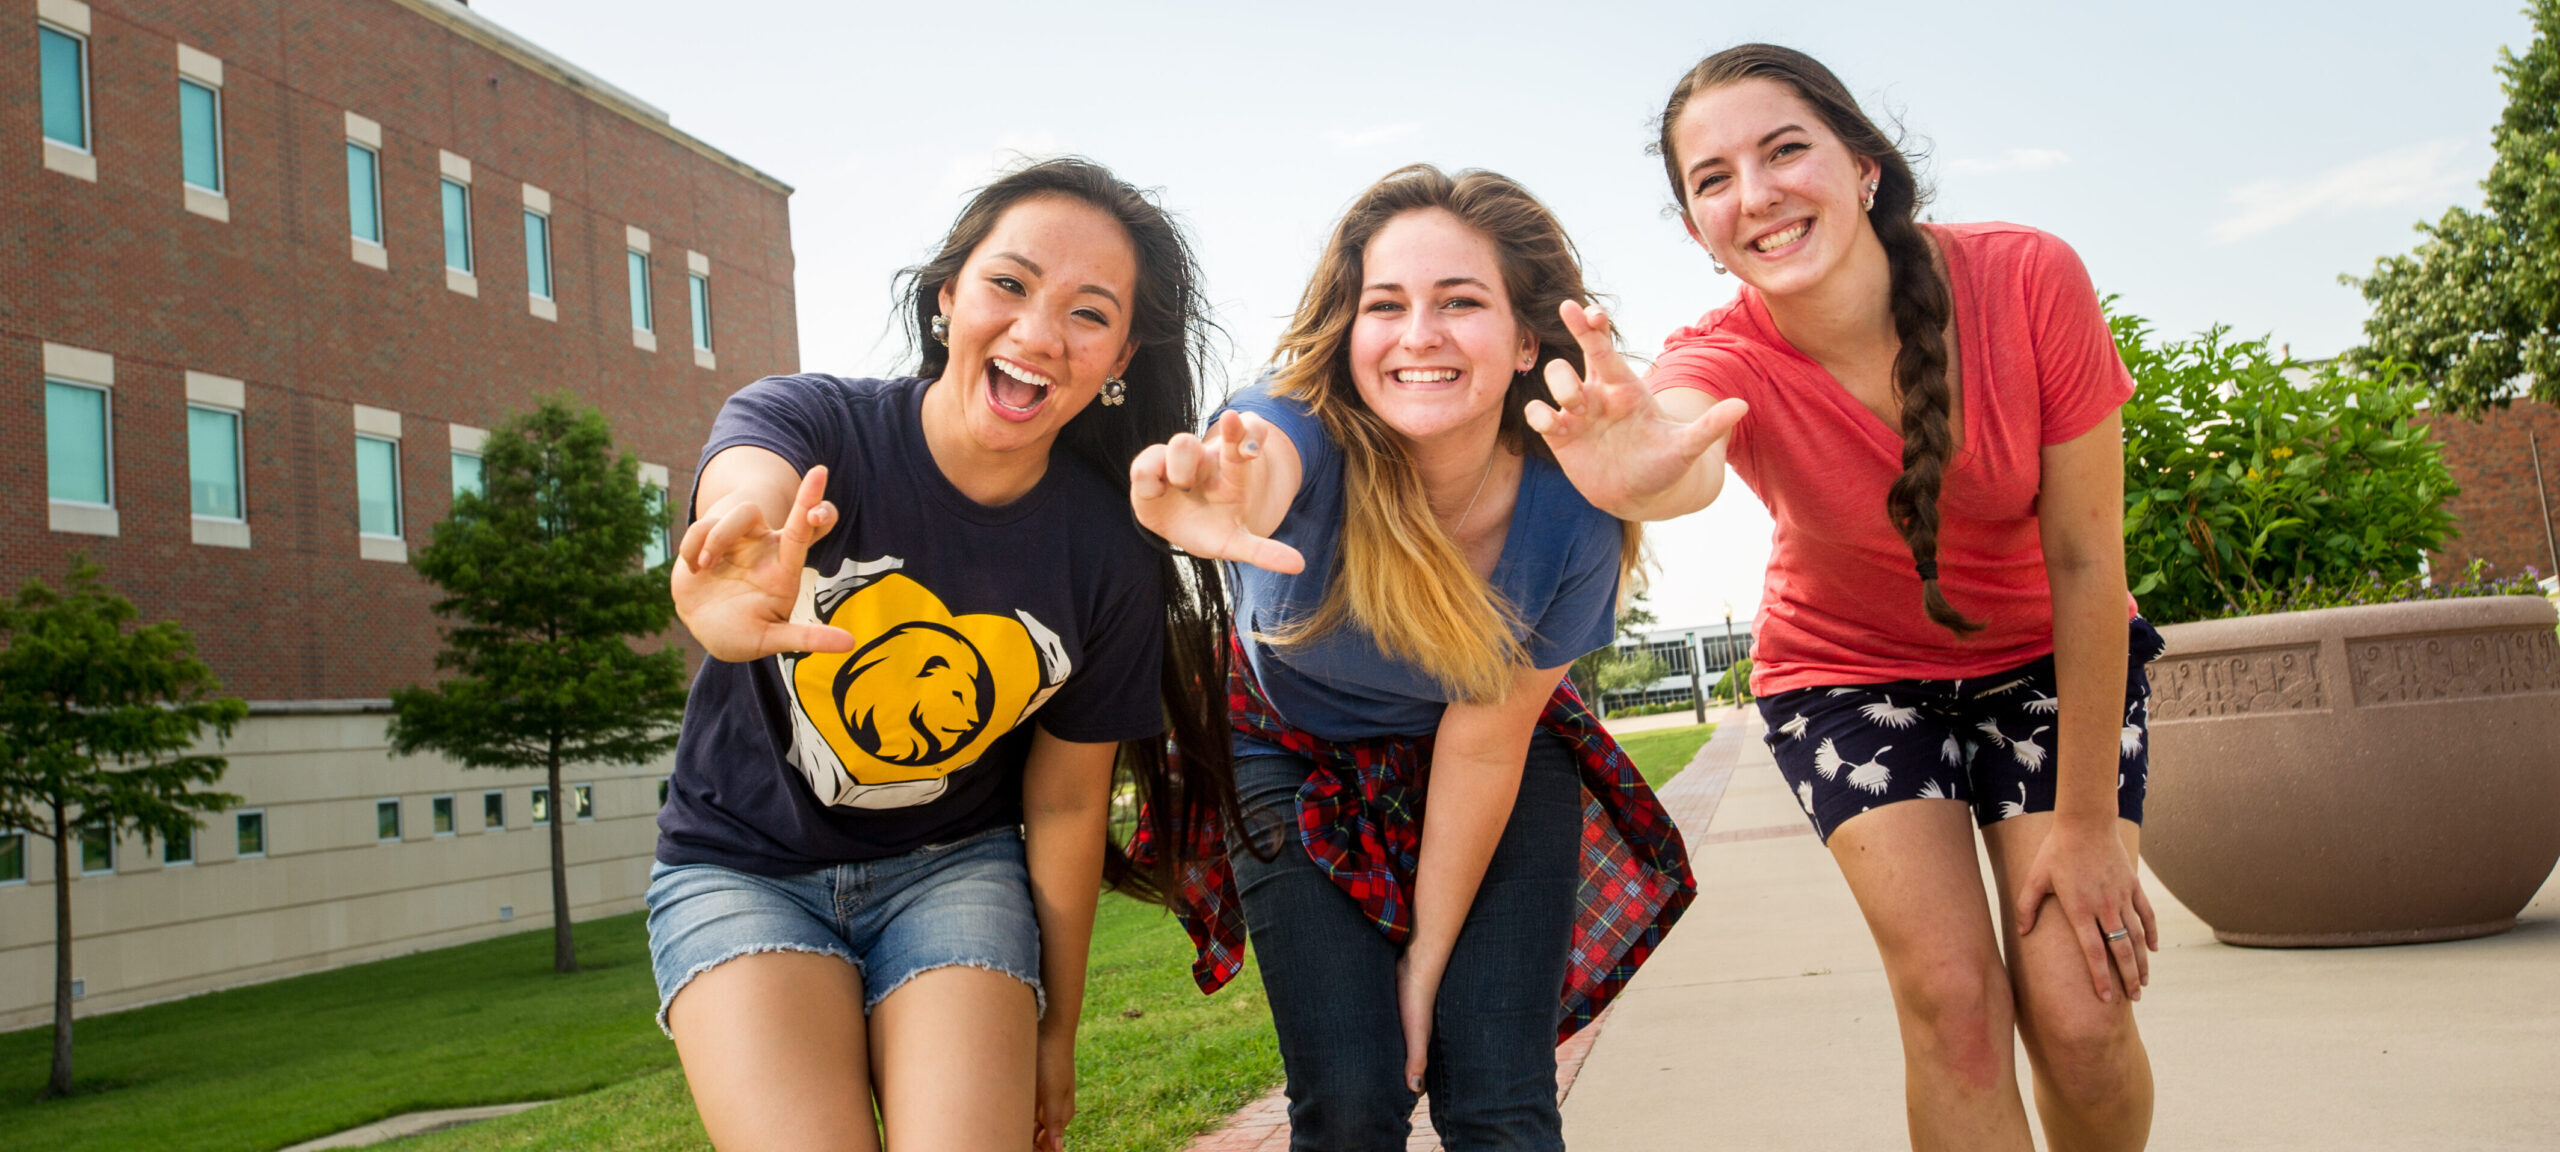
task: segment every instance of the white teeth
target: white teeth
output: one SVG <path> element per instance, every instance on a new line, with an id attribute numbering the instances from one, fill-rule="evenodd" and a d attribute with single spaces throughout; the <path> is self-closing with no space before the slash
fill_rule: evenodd
<path id="1" fill-rule="evenodd" d="M 1753 243 L 1752 247 L 1758 251 L 1767 252 L 1794 242 L 1806 234 L 1810 225 L 1809 220 L 1786 230 L 1763 238 Z"/>
<path id="2" fill-rule="evenodd" d="M 1053 381 L 1046 377 L 1019 367 L 1000 359 L 993 359 L 989 362 L 999 371 L 1016 380 L 1044 388 L 1052 385 Z"/>
<path id="3" fill-rule="evenodd" d="M 1394 373 L 1396 380 L 1405 383 L 1433 383 L 1453 381 L 1461 374 L 1455 369 L 1444 368 L 1440 369 L 1411 369 L 1399 370 Z"/>

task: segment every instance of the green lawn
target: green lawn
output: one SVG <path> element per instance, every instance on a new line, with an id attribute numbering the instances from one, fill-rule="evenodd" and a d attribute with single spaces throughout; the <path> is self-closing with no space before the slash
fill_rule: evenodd
<path id="1" fill-rule="evenodd" d="M 1706 724 L 1639 732 L 1620 738 L 1619 742 L 1651 787 L 1659 790 L 1683 769 L 1714 732 L 1716 725 Z"/>

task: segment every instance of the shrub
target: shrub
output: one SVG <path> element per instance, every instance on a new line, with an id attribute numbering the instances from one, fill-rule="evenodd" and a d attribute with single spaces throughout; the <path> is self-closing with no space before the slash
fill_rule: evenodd
<path id="1" fill-rule="evenodd" d="M 2344 588 L 2366 582 L 2388 585 L 2416 577 L 2422 554 L 2437 548 L 2453 526 L 2443 502 L 2459 492 L 2427 427 L 2410 422 L 2426 391 L 2402 366 L 2384 365 L 2375 376 L 2337 363 L 2307 364 L 2271 348 L 2266 339 L 2234 340 L 2218 326 L 2189 341 L 2160 341 L 2139 317 L 2114 313 L 2110 323 L 2138 391 L 2124 407 L 2127 573 L 2149 619 L 2167 624 L 2224 614 L 2229 606 L 2266 603 L 2293 587 Z"/>
<path id="2" fill-rule="evenodd" d="M 2340 583 L 2323 584 L 2309 576 L 2246 596 L 2239 602 L 2225 605 L 2215 616 L 2233 616 L 2297 610 L 2506 595 L 2541 595 L 2539 571 L 2529 566 L 2521 576 L 2491 576 L 2487 562 L 2475 559 L 2453 580 L 2414 576 L 2388 580 L 2372 570 Z"/>

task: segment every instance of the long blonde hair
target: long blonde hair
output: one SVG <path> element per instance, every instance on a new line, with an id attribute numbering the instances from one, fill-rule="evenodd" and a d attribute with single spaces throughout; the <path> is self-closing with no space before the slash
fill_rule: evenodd
<path id="1" fill-rule="evenodd" d="M 1364 280 L 1364 247 L 1393 219 L 1407 212 L 1442 209 L 1493 243 L 1515 322 L 1538 340 L 1537 363 L 1513 378 L 1502 402 L 1498 444 L 1553 460 L 1545 442 L 1525 426 L 1524 406 L 1531 398 L 1554 402 L 1543 380 L 1546 362 L 1560 358 L 1582 373 L 1581 349 L 1557 312 L 1565 299 L 1591 304 L 1576 249 L 1550 211 L 1514 180 L 1471 168 L 1452 176 L 1429 164 L 1415 164 L 1391 172 L 1359 196 L 1336 227 L 1275 355 L 1274 394 L 1305 404 L 1340 448 L 1344 464 L 1344 515 L 1335 570 L 1318 610 L 1263 637 L 1276 645 L 1300 642 L 1350 622 L 1368 633 L 1385 656 L 1422 668 L 1459 702 L 1499 700 L 1529 658 L 1518 637 L 1523 624 L 1515 607 L 1472 568 L 1433 514 L 1407 443 L 1362 401 L 1349 371 L 1348 344 Z M 1620 581 L 1622 595 L 1638 573 L 1642 526 L 1626 521 L 1621 532 Z"/>

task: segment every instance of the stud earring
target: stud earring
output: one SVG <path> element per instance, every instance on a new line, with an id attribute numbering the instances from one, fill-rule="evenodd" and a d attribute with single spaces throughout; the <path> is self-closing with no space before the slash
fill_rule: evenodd
<path id="1" fill-rule="evenodd" d="M 1119 406 L 1125 403 L 1127 392 L 1126 384 L 1121 377 L 1115 375 L 1106 379 L 1099 395 L 1100 403 L 1106 406 Z"/>
<path id="2" fill-rule="evenodd" d="M 1880 185 L 1880 181 L 1871 181 L 1866 188 L 1866 193 L 1862 200 L 1862 210 L 1872 211 L 1875 201 L 1876 194 Z"/>
<path id="3" fill-rule="evenodd" d="M 937 314 L 931 318 L 929 326 L 931 336 L 937 343 L 948 344 L 950 325 L 949 316 L 942 314 Z"/>

